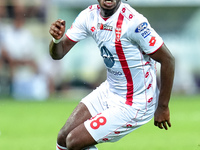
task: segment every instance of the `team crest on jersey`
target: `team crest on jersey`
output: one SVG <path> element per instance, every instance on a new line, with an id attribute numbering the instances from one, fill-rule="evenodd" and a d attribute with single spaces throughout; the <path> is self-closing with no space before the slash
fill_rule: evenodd
<path id="1" fill-rule="evenodd" d="M 99 23 L 98 22 L 97 27 L 98 29 L 103 30 L 112 31 L 113 29 L 113 27 L 105 24 Z"/>
<path id="2" fill-rule="evenodd" d="M 121 28 L 116 28 L 115 31 L 116 36 L 116 40 L 119 41 L 121 36 Z"/>

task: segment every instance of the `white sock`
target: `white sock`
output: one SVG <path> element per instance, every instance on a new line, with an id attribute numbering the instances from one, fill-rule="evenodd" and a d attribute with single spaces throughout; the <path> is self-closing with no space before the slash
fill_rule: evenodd
<path id="1" fill-rule="evenodd" d="M 91 146 L 89 147 L 88 147 L 82 150 L 97 150 L 99 149 L 95 146 Z"/>
<path id="2" fill-rule="evenodd" d="M 67 148 L 59 145 L 57 143 L 56 148 L 56 150 L 67 150 Z"/>

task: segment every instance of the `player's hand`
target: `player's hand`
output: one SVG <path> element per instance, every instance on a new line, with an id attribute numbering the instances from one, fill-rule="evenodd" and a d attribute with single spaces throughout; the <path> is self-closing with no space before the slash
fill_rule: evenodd
<path id="1" fill-rule="evenodd" d="M 51 24 L 49 32 L 52 36 L 54 38 L 57 40 L 58 40 L 63 37 L 63 35 L 65 32 L 65 21 L 60 19 L 58 19 L 58 20 Z"/>
<path id="2" fill-rule="evenodd" d="M 154 125 L 159 127 L 161 129 L 165 128 L 163 129 L 168 130 L 168 127 L 171 127 L 170 119 L 170 115 L 169 108 L 167 107 L 158 106 L 156 111 L 154 115 Z"/>

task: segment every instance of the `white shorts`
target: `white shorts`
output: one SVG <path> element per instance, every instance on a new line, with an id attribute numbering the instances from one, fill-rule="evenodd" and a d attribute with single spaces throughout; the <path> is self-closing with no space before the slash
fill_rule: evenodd
<path id="1" fill-rule="evenodd" d="M 148 122 L 153 118 L 156 107 L 155 105 L 152 105 L 145 109 L 136 109 L 132 106 L 125 104 L 126 100 L 122 97 L 109 91 L 109 87 L 107 82 L 104 82 L 95 90 L 87 96 L 80 101 L 82 102 L 86 105 L 92 116 L 92 118 L 91 119 L 84 122 L 85 127 L 97 143 L 108 142 L 113 142 L 117 141 L 134 130 L 138 128 L 144 124 Z"/>

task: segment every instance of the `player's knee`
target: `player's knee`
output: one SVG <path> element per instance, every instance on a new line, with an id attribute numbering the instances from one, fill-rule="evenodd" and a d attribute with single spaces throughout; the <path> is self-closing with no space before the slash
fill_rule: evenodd
<path id="1" fill-rule="evenodd" d="M 73 135 L 74 134 L 70 132 L 67 137 L 66 140 L 68 150 L 77 150 L 81 149 L 80 144 L 79 142 L 78 144 L 78 138 L 77 137 Z"/>
<path id="2" fill-rule="evenodd" d="M 58 134 L 57 139 L 57 143 L 62 146 L 66 146 L 66 139 L 67 135 L 65 131 L 61 129 Z"/>

